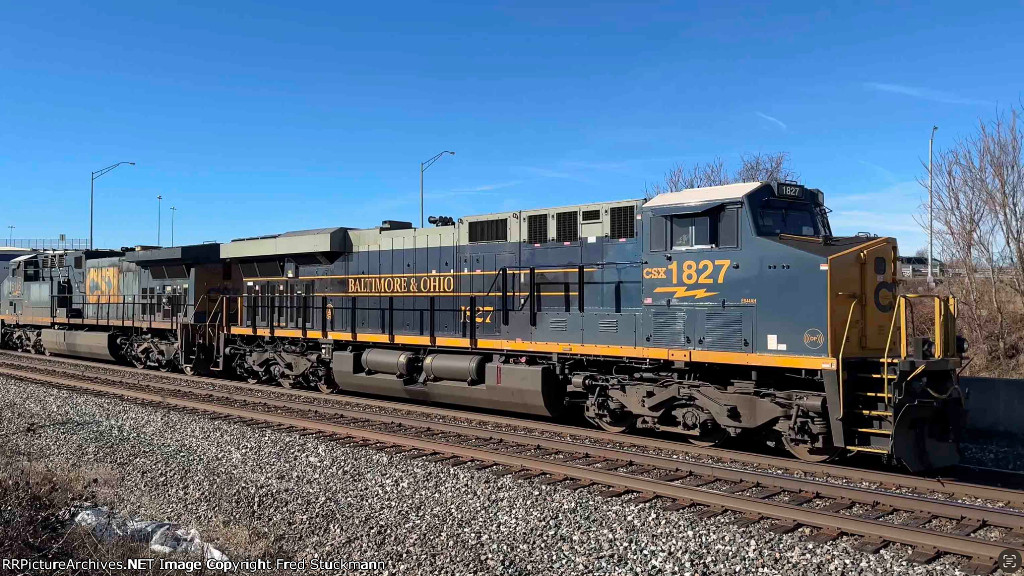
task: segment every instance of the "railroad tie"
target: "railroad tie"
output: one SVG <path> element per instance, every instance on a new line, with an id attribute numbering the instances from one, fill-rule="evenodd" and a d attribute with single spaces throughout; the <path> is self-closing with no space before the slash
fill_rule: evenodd
<path id="1" fill-rule="evenodd" d="M 981 557 L 975 557 L 977 558 L 972 558 L 970 562 L 963 566 L 963 571 L 972 575 L 988 575 L 995 571 L 997 562 L 995 558 Z"/>
<path id="2" fill-rule="evenodd" d="M 663 482 L 673 482 L 689 477 L 691 474 L 684 472 L 682 473 L 671 473 L 664 476 L 657 477 L 656 480 Z"/>
<path id="3" fill-rule="evenodd" d="M 979 520 L 966 518 L 962 520 L 953 528 L 952 533 L 961 536 L 968 536 L 982 526 L 982 522 Z M 1005 534 L 1002 541 L 1006 542 L 1006 538 L 1013 532 Z"/>
<path id="4" fill-rule="evenodd" d="M 543 472 L 532 470 L 525 470 L 517 473 L 513 475 L 513 478 L 517 480 L 526 480 L 530 479 L 535 478 L 544 474 Z"/>
<path id="5" fill-rule="evenodd" d="M 654 500 L 660 498 L 657 494 L 650 492 L 642 492 L 635 496 L 632 501 L 635 504 L 641 504 L 653 501 Z"/>
<path id="6" fill-rule="evenodd" d="M 726 509 L 721 506 L 709 506 L 703 510 L 698 514 L 698 518 L 704 520 L 708 520 L 716 517 L 725 513 Z"/>
<path id="7" fill-rule="evenodd" d="M 833 513 L 837 513 L 848 508 L 852 507 L 854 503 L 852 501 L 845 499 L 839 499 L 822 508 L 825 510 Z"/>
<path id="8" fill-rule="evenodd" d="M 629 466 L 632 462 L 624 461 L 610 461 L 610 463 L 601 466 L 601 469 L 609 471 L 614 471 Z"/>
<path id="9" fill-rule="evenodd" d="M 872 508 L 859 515 L 862 518 L 876 520 L 890 514 L 894 511 L 893 507 L 885 505 L 877 505 Z"/>
<path id="10" fill-rule="evenodd" d="M 709 476 L 693 475 L 682 480 L 681 484 L 691 487 L 698 487 L 707 485 L 717 481 L 719 479 Z"/>
<path id="11" fill-rule="evenodd" d="M 935 517 L 931 514 L 926 512 L 916 512 L 903 522 L 903 525 L 914 527 L 920 527 L 925 525 L 932 521 Z"/>
<path id="12" fill-rule="evenodd" d="M 759 499 L 766 499 L 777 495 L 783 492 L 783 489 L 779 488 L 769 487 L 762 487 L 750 494 L 751 497 Z"/>
<path id="13" fill-rule="evenodd" d="M 1013 530 L 1004 534 L 1000 541 L 1013 546 L 1018 547 L 1024 544 L 1024 530 L 1015 527 Z"/>
<path id="14" fill-rule="evenodd" d="M 762 520 L 763 516 L 756 514 L 747 514 L 735 519 L 732 523 L 735 527 L 744 528 L 750 526 Z"/>
<path id="15" fill-rule="evenodd" d="M 909 560 L 914 563 L 925 564 L 930 562 L 939 556 L 939 551 L 933 547 L 922 546 L 914 549 L 909 556 Z"/>
<path id="16" fill-rule="evenodd" d="M 808 540 L 815 543 L 820 544 L 828 543 L 840 537 L 842 533 L 839 529 L 829 527 L 818 529 L 815 533 L 808 536 Z"/>
<path id="17" fill-rule="evenodd" d="M 610 499 L 619 497 L 631 491 L 621 488 L 611 488 L 598 493 L 598 496 Z"/>
<path id="18" fill-rule="evenodd" d="M 675 511 L 684 509 L 688 508 L 693 505 L 692 500 L 687 499 L 678 499 L 664 506 L 664 510 L 669 511 Z"/>
<path id="19" fill-rule="evenodd" d="M 801 526 L 798 522 L 787 520 L 780 520 L 773 525 L 770 529 L 773 533 L 780 534 L 787 534 L 796 530 Z"/>
<path id="20" fill-rule="evenodd" d="M 564 485 L 564 488 L 571 490 L 578 490 L 589 487 L 595 483 L 590 480 L 578 480 L 580 481 L 573 482 L 569 484 Z"/>
<path id="21" fill-rule="evenodd" d="M 567 480 L 567 477 L 560 475 L 552 475 L 548 477 L 538 481 L 539 484 L 546 485 L 551 485 L 559 483 Z"/>
<path id="22" fill-rule="evenodd" d="M 785 499 L 785 504 L 792 504 L 795 506 L 805 504 L 818 497 L 818 495 L 811 492 L 795 492 Z"/>
<path id="23" fill-rule="evenodd" d="M 744 481 L 735 484 L 724 489 L 723 492 L 733 494 L 737 494 L 748 490 L 755 487 L 756 484 L 749 482 Z"/>
<path id="24" fill-rule="evenodd" d="M 853 547 L 857 550 L 869 554 L 873 554 L 879 551 L 886 545 L 886 541 L 880 538 L 871 536 L 863 536 Z"/>

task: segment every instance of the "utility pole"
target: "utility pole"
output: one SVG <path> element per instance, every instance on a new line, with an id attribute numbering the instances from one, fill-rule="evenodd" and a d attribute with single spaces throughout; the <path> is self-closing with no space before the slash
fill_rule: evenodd
<path id="1" fill-rule="evenodd" d="M 927 282 L 928 286 L 934 288 L 935 282 L 933 275 L 933 199 L 932 170 L 933 148 L 934 135 L 939 127 L 933 125 L 929 142 L 928 182 L 929 212 L 928 240 L 929 242 L 927 268 Z"/>
<path id="2" fill-rule="evenodd" d="M 91 172 L 90 206 L 89 221 L 89 249 L 93 250 L 93 225 L 94 203 L 94 184 L 95 180 L 121 165 L 126 164 L 134 166 L 135 162 L 122 161 L 117 163 L 96 171 Z"/>
<path id="3" fill-rule="evenodd" d="M 9 225 L 6 227 L 8 227 L 10 231 L 9 238 L 9 246 L 13 246 L 13 229 L 15 229 L 15 225 Z"/>
<path id="4" fill-rule="evenodd" d="M 162 195 L 157 195 L 158 203 L 158 237 L 157 246 L 160 246 L 161 239 L 161 231 L 162 209 L 161 207 L 162 203 Z"/>
<path id="5" fill-rule="evenodd" d="M 172 212 L 171 227 L 171 247 L 175 247 L 174 232 L 174 227 L 176 207 L 172 206 L 169 210 Z"/>
<path id="6" fill-rule="evenodd" d="M 424 172 L 445 154 L 455 155 L 454 151 L 445 150 L 437 154 L 428 160 L 420 163 L 420 201 L 421 223 L 420 228 L 424 228 Z"/>

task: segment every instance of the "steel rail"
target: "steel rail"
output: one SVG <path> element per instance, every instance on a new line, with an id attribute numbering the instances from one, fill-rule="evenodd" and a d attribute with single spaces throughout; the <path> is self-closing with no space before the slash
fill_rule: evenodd
<path id="1" fill-rule="evenodd" d="M 559 478 L 571 478 L 676 500 L 686 504 L 694 503 L 709 507 L 732 510 L 754 519 L 772 518 L 791 523 L 862 536 L 869 542 L 894 542 L 911 546 L 928 558 L 933 558 L 935 552 L 951 553 L 973 558 L 976 564 L 985 564 L 1005 550 L 1007 544 L 848 515 L 742 495 L 725 493 L 606 470 L 559 462 L 536 457 L 456 444 L 330 422 L 318 421 L 236 407 L 227 407 L 204 402 L 81 381 L 88 376 L 80 376 L 74 380 L 5 369 L 0 372 L 29 381 L 45 382 L 67 388 L 77 389 L 206 413 L 355 438 L 493 464 L 536 471 Z"/>
<path id="2" fill-rule="evenodd" d="M 794 459 L 711 447 L 702 447 L 686 443 L 634 435 L 620 434 L 549 422 L 456 409 L 347 395 L 327 395 L 321 392 L 283 388 L 261 384 L 252 384 L 211 377 L 168 373 L 72 358 L 43 357 L 31 354 L 3 350 L 0 355 L 9 355 L 41 363 L 59 362 L 134 373 L 149 379 L 173 379 L 277 394 L 322 401 L 342 402 L 433 415 L 445 416 L 494 424 L 500 424 L 635 446 L 639 448 L 666 450 L 721 459 L 725 463 L 733 462 L 755 466 L 769 467 L 818 476 L 825 475 L 857 482 L 874 483 L 895 489 L 901 488 L 924 492 L 947 493 L 957 496 L 1004 502 L 1024 508 L 1024 491 L 977 484 L 943 478 L 929 478 L 829 464 L 811 463 Z"/>

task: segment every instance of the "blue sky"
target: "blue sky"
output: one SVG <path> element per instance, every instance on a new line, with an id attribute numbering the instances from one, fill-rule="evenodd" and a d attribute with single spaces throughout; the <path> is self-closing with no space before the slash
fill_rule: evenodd
<path id="1" fill-rule="evenodd" d="M 164 195 L 163 244 L 169 244 L 170 205 L 177 206 L 176 242 L 182 244 L 334 225 L 371 226 L 384 219 L 418 220 L 418 163 L 445 149 L 456 150 L 426 172 L 427 213 L 452 215 L 636 197 L 674 164 L 722 158 L 734 164 L 741 153 L 788 151 L 803 183 L 825 190 L 837 233 L 867 231 L 898 236 L 904 254 L 924 245 L 925 237 L 910 216 L 923 197 L 919 184 L 931 124 L 939 124 L 938 147 L 966 134 L 982 119 L 1021 101 L 1024 84 L 1024 3 L 935 3 L 928 10 L 891 4 L 828 7 L 821 3 L 574 3 L 564 2 L 266 3 L 218 2 L 4 3 L 0 27 L 0 226 L 15 225 L 14 237 L 88 236 L 89 172 L 121 160 L 136 161 L 97 180 L 96 245 L 109 247 L 156 242 L 157 194 Z"/>

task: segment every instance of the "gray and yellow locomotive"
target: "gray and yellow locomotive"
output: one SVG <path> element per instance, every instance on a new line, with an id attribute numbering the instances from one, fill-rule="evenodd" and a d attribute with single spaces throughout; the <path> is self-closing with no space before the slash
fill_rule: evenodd
<path id="1" fill-rule="evenodd" d="M 877 453 L 919 470 L 955 464 L 963 411 L 956 375 L 961 359 L 955 328 L 955 302 L 934 297 L 931 303 L 899 294 L 894 238 L 832 236 L 821 192 L 792 183 L 745 183 L 662 194 L 646 202 L 634 200 L 441 219 L 430 229 L 390 220 L 373 229 L 331 228 L 236 240 L 225 244 L 151 250 L 34 254 L 19 261 L 2 287 L 2 342 L 23 349 L 115 359 L 166 369 L 233 371 L 254 381 L 383 395 L 556 417 L 574 406 L 606 430 L 651 429 L 710 445 L 740 435 L 776 440 L 798 457 L 820 462 L 850 451 Z M 931 339 L 913 338 L 906 311 L 926 305 L 937 319 Z"/>

